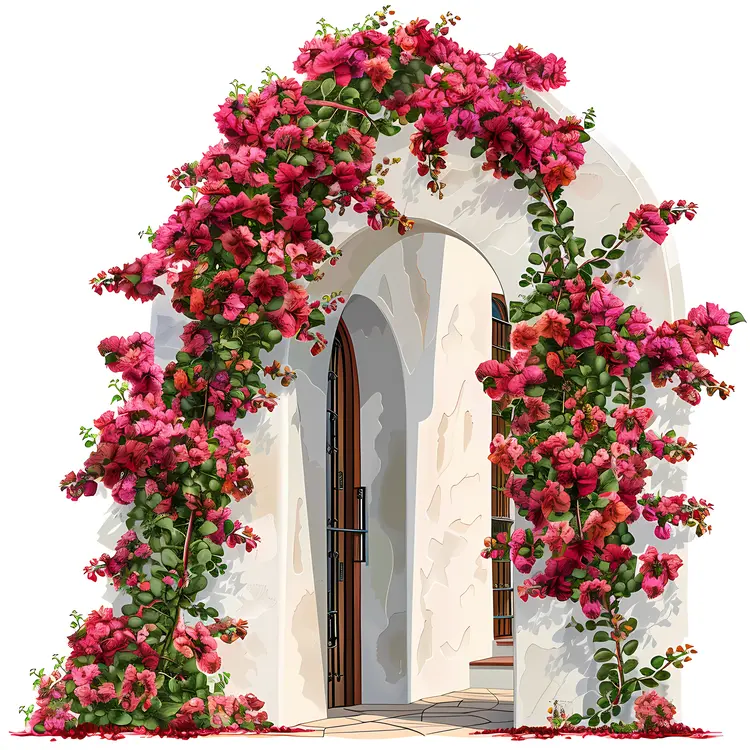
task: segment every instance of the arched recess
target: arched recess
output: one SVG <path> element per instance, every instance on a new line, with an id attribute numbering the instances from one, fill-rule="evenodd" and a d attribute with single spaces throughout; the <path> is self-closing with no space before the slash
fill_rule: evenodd
<path id="1" fill-rule="evenodd" d="M 404 238 L 382 233 L 356 235 L 362 247 L 342 249 L 350 261 L 346 270 L 348 303 L 327 318 L 326 335 L 331 341 L 341 319 L 351 334 L 358 369 L 361 409 L 361 481 L 368 495 L 369 565 L 362 569 L 362 701 L 368 703 L 402 703 L 469 686 L 469 662 L 492 655 L 491 575 L 478 553 L 490 528 L 490 465 L 486 457 L 491 428 L 490 405 L 474 375 L 475 364 L 491 354 L 491 297 L 503 290 L 492 268 L 474 247 L 444 231 L 413 232 Z M 328 367 L 326 355 L 312 361 L 302 346 L 290 346 L 289 364 L 298 371 L 292 428 L 298 436 L 301 455 L 300 473 L 289 477 L 295 492 L 303 493 L 321 645 L 326 641 L 324 526 L 324 412 L 320 407 Z M 308 658 L 300 673 L 315 671 Z M 321 647 L 318 663 L 324 664 L 325 649 Z M 316 680 L 322 687 L 327 682 L 321 674 Z"/>

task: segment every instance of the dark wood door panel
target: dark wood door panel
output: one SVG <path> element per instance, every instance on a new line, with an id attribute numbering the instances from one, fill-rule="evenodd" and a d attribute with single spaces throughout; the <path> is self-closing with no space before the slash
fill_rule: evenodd
<path id="1" fill-rule="evenodd" d="M 363 502 L 357 491 L 360 479 L 359 391 L 355 358 L 351 337 L 342 321 L 333 342 L 328 385 L 328 414 L 327 437 L 328 467 L 327 475 L 328 509 L 327 528 L 328 552 L 328 708 L 359 704 L 361 700 L 361 617 L 360 562 L 363 558 L 364 536 Z"/>

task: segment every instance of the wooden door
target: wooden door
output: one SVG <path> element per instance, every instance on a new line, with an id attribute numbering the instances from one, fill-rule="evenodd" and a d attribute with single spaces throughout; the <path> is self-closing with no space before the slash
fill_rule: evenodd
<path id="1" fill-rule="evenodd" d="M 366 560 L 365 490 L 360 487 L 360 465 L 359 392 L 355 356 L 350 336 L 342 320 L 333 342 L 328 378 L 327 438 L 327 499 L 328 605 L 328 708 L 361 704 L 361 649 L 360 564 Z"/>

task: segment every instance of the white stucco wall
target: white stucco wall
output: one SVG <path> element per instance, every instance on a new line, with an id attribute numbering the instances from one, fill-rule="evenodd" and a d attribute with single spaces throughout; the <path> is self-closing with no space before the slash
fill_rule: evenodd
<path id="1" fill-rule="evenodd" d="M 408 151 L 408 129 L 381 145 L 403 161 L 392 166 L 385 187 L 417 225 L 404 240 L 392 229 L 372 233 L 353 212 L 331 223 L 331 230 L 345 255 L 317 286 L 316 295 L 339 289 L 347 298 L 358 295 L 376 305 L 391 327 L 401 357 L 406 399 L 406 548 L 405 597 L 395 556 L 390 574 L 375 573 L 364 601 L 377 616 L 367 636 L 386 633 L 381 656 L 363 656 L 363 665 L 383 678 L 363 687 L 366 701 L 405 694 L 409 700 L 468 685 L 468 660 L 490 655 L 489 570 L 476 554 L 489 526 L 489 468 L 486 458 L 489 406 L 472 374 L 477 363 L 489 357 L 489 294 L 502 286 L 509 301 L 518 297 L 517 283 L 535 238 L 524 208 L 526 198 L 508 182 L 494 180 L 469 156 L 467 143 L 452 143 L 443 202 L 427 192 Z M 241 513 L 264 540 L 255 552 L 235 559 L 214 592 L 224 612 L 249 620 L 251 630 L 244 642 L 220 647 L 235 690 L 251 690 L 263 698 L 276 722 L 291 724 L 325 716 L 325 468 L 324 439 L 326 354 L 311 359 L 307 345 L 285 341 L 272 355 L 298 369 L 299 377 L 273 413 L 246 417 L 241 428 L 250 439 L 255 493 L 241 504 Z M 574 608 L 566 603 L 530 601 L 515 608 L 515 724 L 544 723 L 548 703 L 555 697 L 577 710 L 590 683 L 590 646 L 579 647 L 576 631 L 563 628 Z M 588 142 L 586 163 L 565 195 L 576 214 L 577 231 L 593 245 L 602 234 L 616 231 L 631 209 L 653 198 L 639 173 L 615 149 Z M 683 313 L 682 289 L 672 240 L 660 248 L 646 240 L 617 263 L 643 276 L 634 290 L 620 290 L 627 303 L 639 303 L 658 321 Z M 652 624 L 641 644 L 644 656 L 683 641 L 686 630 L 686 568 L 665 600 L 639 604 L 634 615 Z M 179 344 L 179 323 L 165 299 L 153 306 L 158 358 L 171 359 Z M 378 405 L 374 390 L 363 403 L 363 427 L 377 444 Z M 397 513 L 373 528 L 371 553 L 386 554 L 390 522 L 402 523 Z M 680 492 L 682 467 L 659 467 L 656 479 L 669 478 L 668 490 Z M 662 394 L 658 412 L 679 427 L 681 418 L 673 399 Z M 366 468 L 374 488 L 383 454 L 375 447 Z M 407 629 L 406 678 L 398 645 L 402 626 Z M 325 335 L 332 340 L 339 312 L 328 319 Z M 566 114 L 553 99 L 544 102 L 554 114 Z M 394 593 L 382 598 L 386 579 L 394 581 Z M 670 691 L 678 699 L 679 680 L 671 680 Z M 635 534 L 644 547 L 655 539 Z M 405 622 L 398 624 L 402 606 L 406 607 Z M 444 245 L 441 235 L 456 237 Z"/>

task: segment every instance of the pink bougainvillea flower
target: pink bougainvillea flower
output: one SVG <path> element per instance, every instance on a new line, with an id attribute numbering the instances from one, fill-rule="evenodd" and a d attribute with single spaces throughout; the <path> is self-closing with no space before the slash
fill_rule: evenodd
<path id="1" fill-rule="evenodd" d="M 555 375 L 559 376 L 563 376 L 563 371 L 562 362 L 557 352 L 548 352 L 546 355 L 546 364 L 549 370 L 551 370 Z"/>
<path id="2" fill-rule="evenodd" d="M 643 204 L 634 212 L 630 213 L 625 225 L 626 231 L 641 230 L 651 239 L 658 244 L 661 245 L 667 237 L 668 227 L 665 221 L 663 220 L 657 207 L 651 204 Z"/>
<path id="3" fill-rule="evenodd" d="M 553 339 L 559 346 L 563 346 L 567 341 L 570 335 L 568 326 L 570 322 L 566 316 L 554 310 L 547 310 L 534 326 L 540 337 Z"/>
<path id="4" fill-rule="evenodd" d="M 603 549 L 600 556 L 601 560 L 610 564 L 610 572 L 616 571 L 621 564 L 625 563 L 633 557 L 632 552 L 629 547 L 625 545 L 607 544 Z"/>
<path id="5" fill-rule="evenodd" d="M 282 162 L 278 166 L 274 181 L 275 186 L 278 188 L 282 197 L 290 193 L 298 193 L 305 181 L 304 175 L 304 168 L 301 166 L 297 166 Z"/>
<path id="6" fill-rule="evenodd" d="M 240 226 L 226 231 L 219 238 L 224 249 L 231 253 L 234 258 L 235 262 L 239 267 L 243 267 L 249 263 L 253 255 L 253 248 L 257 247 L 258 243 L 253 237 L 248 227 L 244 226 Z"/>
<path id="7" fill-rule="evenodd" d="M 574 482 L 580 496 L 586 496 L 595 490 L 597 485 L 599 473 L 597 467 L 593 464 L 588 464 L 581 462 L 573 467 L 573 474 Z"/>
<path id="8" fill-rule="evenodd" d="M 526 322 L 522 322 L 513 327 L 511 334 L 511 345 L 513 349 L 527 351 L 539 342 L 539 333 L 535 326 L 529 326 Z"/>
<path id="9" fill-rule="evenodd" d="M 688 314 L 688 320 L 705 335 L 704 341 L 707 351 L 717 355 L 717 350 L 727 346 L 731 332 L 729 325 L 729 314 L 717 305 L 713 303 L 708 303 L 691 309 Z"/>
<path id="10" fill-rule="evenodd" d="M 510 473 L 514 467 L 522 468 L 525 462 L 524 453 L 524 448 L 520 445 L 515 437 L 506 438 L 503 434 L 496 434 L 490 445 L 490 451 L 489 459 L 491 462 L 499 465 L 502 472 L 506 474 Z"/>
<path id="11" fill-rule="evenodd" d="M 659 695 L 654 689 L 643 693 L 634 700 L 634 712 L 637 725 L 639 729 L 646 730 L 662 727 L 669 727 L 676 713 L 676 707 L 667 699 Z"/>
<path id="12" fill-rule="evenodd" d="M 531 553 L 527 538 L 527 532 L 523 529 L 516 529 L 511 536 L 509 547 L 509 552 L 510 558 L 516 568 L 522 573 L 526 574 L 530 572 L 535 561 L 535 557 Z M 522 549 L 528 550 L 528 554 L 521 554 Z"/>
<path id="13" fill-rule="evenodd" d="M 639 571 L 644 577 L 642 583 L 642 588 L 650 600 L 662 594 L 668 581 L 677 579 L 679 568 L 683 565 L 682 559 L 677 555 L 661 553 L 653 546 L 648 546 L 646 550 L 639 558 L 643 563 Z"/>
<path id="14" fill-rule="evenodd" d="M 282 306 L 275 310 L 266 312 L 267 319 L 281 332 L 282 336 L 289 338 L 295 335 L 307 320 L 311 310 L 308 304 L 308 296 L 306 290 L 291 281 L 288 285 L 287 291 L 283 296 Z"/>
<path id="15" fill-rule="evenodd" d="M 153 671 L 145 669 L 139 673 L 133 664 L 128 664 L 125 670 L 119 697 L 121 706 L 125 711 L 132 712 L 140 707 L 144 710 L 148 710 L 151 705 L 151 699 L 157 696 L 156 675 Z"/>
<path id="16" fill-rule="evenodd" d="M 476 370 L 476 376 L 484 385 L 486 394 L 493 400 L 498 400 L 507 394 L 511 396 L 520 396 L 524 394 L 524 390 L 527 385 L 533 385 L 545 382 L 546 378 L 542 370 L 538 367 L 536 358 L 530 358 L 529 352 L 521 351 L 503 362 L 492 360 L 482 363 Z"/>
<path id="17" fill-rule="evenodd" d="M 546 519 L 552 513 L 565 513 L 570 509 L 571 499 L 558 482 L 547 480 L 545 487 L 541 490 L 531 490 L 531 499 L 540 502 L 542 512 Z"/>
<path id="18" fill-rule="evenodd" d="M 394 71 L 386 57 L 379 56 L 368 60 L 364 64 L 364 71 L 371 79 L 373 88 L 379 93 L 382 92 L 383 88 L 387 82 L 393 78 Z"/>
<path id="19" fill-rule="evenodd" d="M 647 407 L 642 407 L 633 409 L 623 405 L 616 408 L 613 413 L 615 420 L 615 424 L 614 428 L 617 434 L 618 442 L 627 445 L 632 445 L 636 443 L 644 432 L 646 427 L 653 417 L 653 410 Z"/>
<path id="20" fill-rule="evenodd" d="M 565 545 L 569 544 L 573 539 L 575 535 L 574 530 L 566 520 L 559 522 L 549 522 L 547 526 L 547 530 L 541 538 L 544 543 L 554 554 L 558 554 L 562 552 Z"/>
<path id="21" fill-rule="evenodd" d="M 198 668 L 206 674 L 212 674 L 218 671 L 221 665 L 221 660 L 217 652 L 217 642 L 205 625 L 199 621 L 192 626 L 186 626 L 180 616 L 174 631 L 173 645 L 176 650 L 187 658 L 195 657 Z"/>
<path id="22" fill-rule="evenodd" d="M 609 503 L 604 509 L 591 511 L 583 526 L 584 535 L 598 548 L 604 548 L 604 539 L 613 533 L 618 523 L 626 520 L 631 514 L 630 508 L 622 501 L 617 493 L 601 493 L 600 497 L 609 499 Z"/>
<path id="23" fill-rule="evenodd" d="M 584 616 L 590 619 L 595 619 L 600 616 L 605 598 L 611 589 L 610 585 L 604 580 L 597 578 L 593 580 L 586 580 L 582 581 L 579 588 L 580 594 L 579 600 Z"/>
<path id="24" fill-rule="evenodd" d="M 582 444 L 584 444 L 597 435 L 601 427 L 606 424 L 606 413 L 599 407 L 586 404 L 583 409 L 577 409 L 570 421 L 573 429 L 573 436 Z"/>
<path id="25" fill-rule="evenodd" d="M 547 419 L 550 415 L 550 408 L 548 404 L 543 401 L 541 397 L 534 397 L 524 396 L 523 401 L 527 411 L 528 420 L 532 423 Z"/>
<path id="26" fill-rule="evenodd" d="M 272 275 L 267 271 L 259 267 L 250 279 L 247 287 L 249 293 L 263 304 L 268 304 L 274 297 L 283 297 L 286 293 L 288 289 L 288 283 L 283 275 Z"/>

